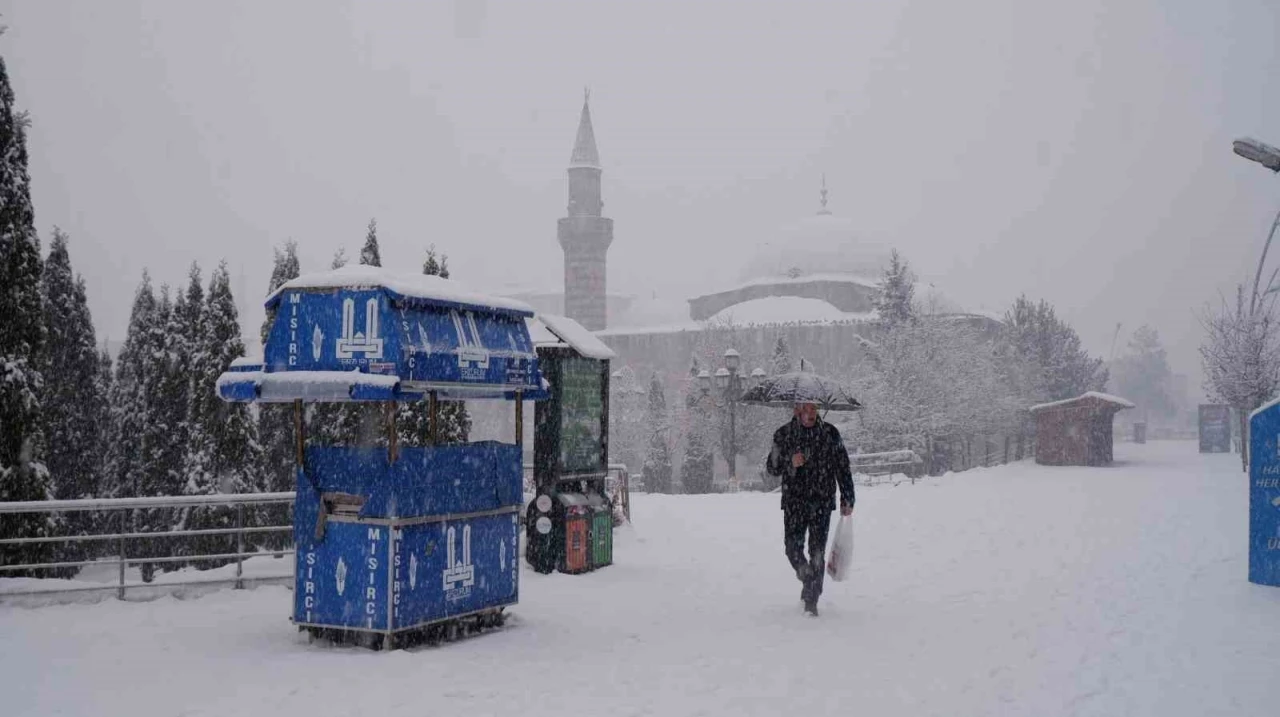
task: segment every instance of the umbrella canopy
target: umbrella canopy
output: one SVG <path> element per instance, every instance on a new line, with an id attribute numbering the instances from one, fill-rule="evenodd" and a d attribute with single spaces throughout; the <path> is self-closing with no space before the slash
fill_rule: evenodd
<path id="1" fill-rule="evenodd" d="M 763 379 L 760 384 L 745 392 L 739 402 L 746 404 L 781 407 L 789 407 L 797 403 L 813 403 L 828 411 L 855 411 L 863 407 L 842 384 L 833 379 L 801 370 Z"/>

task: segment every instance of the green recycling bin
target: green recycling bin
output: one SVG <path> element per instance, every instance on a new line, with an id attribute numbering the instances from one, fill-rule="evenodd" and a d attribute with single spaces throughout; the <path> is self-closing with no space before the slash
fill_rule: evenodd
<path id="1" fill-rule="evenodd" d="M 603 494 L 589 491 L 586 495 L 591 514 L 590 556 L 592 570 L 612 564 L 613 542 L 613 512 L 611 503 Z"/>

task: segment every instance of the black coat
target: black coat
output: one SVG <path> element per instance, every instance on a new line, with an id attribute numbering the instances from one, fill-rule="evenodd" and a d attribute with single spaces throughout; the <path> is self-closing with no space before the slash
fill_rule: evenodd
<path id="1" fill-rule="evenodd" d="M 836 488 L 840 490 L 842 506 L 852 506 L 855 501 L 854 488 L 848 453 L 836 426 L 819 420 L 812 428 L 804 428 L 795 418 L 775 432 L 771 451 L 766 461 L 766 470 L 770 475 L 781 476 L 782 509 L 810 508 L 815 511 L 831 511 L 835 509 Z M 804 466 L 797 469 L 792 466 L 792 456 L 798 452 L 805 453 L 808 457 Z"/>

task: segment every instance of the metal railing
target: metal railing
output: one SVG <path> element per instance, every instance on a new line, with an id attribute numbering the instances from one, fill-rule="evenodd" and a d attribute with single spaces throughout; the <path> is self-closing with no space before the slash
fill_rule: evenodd
<path id="1" fill-rule="evenodd" d="M 124 600 L 128 589 L 194 585 L 232 584 L 239 590 L 248 582 L 288 578 L 284 575 L 262 578 L 245 578 L 243 568 L 245 559 L 264 555 L 285 556 L 296 552 L 290 547 L 271 548 L 261 552 L 245 552 L 245 535 L 292 532 L 292 525 L 245 526 L 245 507 L 293 503 L 295 494 L 291 492 L 249 494 L 4 502 L 0 502 L 0 515 L 37 514 L 48 516 L 75 512 L 118 513 L 117 530 L 113 532 L 0 539 L 0 547 L 60 543 L 98 543 L 116 541 L 118 554 L 109 558 L 47 562 L 0 564 L 0 578 L 6 573 L 44 571 L 53 572 L 92 566 L 118 566 L 118 579 L 115 584 L 64 586 L 57 585 L 20 591 L 0 591 L 0 597 L 77 592 L 116 590 L 118 599 Z M 235 528 L 225 528 L 142 531 L 128 531 L 127 526 L 131 511 L 194 507 L 227 507 L 235 509 Z M 127 566 L 181 563 L 198 563 L 202 561 L 234 561 L 236 568 L 234 578 L 166 580 L 162 583 L 125 581 Z M 223 535 L 235 537 L 235 552 L 175 554 L 128 557 L 128 541 L 186 538 Z"/>
<path id="2" fill-rule="evenodd" d="M 0 590 L 0 598 L 21 596 L 116 590 L 116 598 L 124 600 L 128 589 L 230 584 L 240 590 L 246 583 L 291 578 L 294 565 L 290 562 L 290 574 L 265 577 L 245 577 L 244 559 L 270 555 L 279 557 L 296 553 L 292 545 L 269 548 L 259 551 L 246 551 L 245 538 L 250 535 L 293 532 L 293 525 L 248 526 L 245 520 L 245 507 L 286 504 L 291 506 L 295 498 L 295 492 L 268 493 L 8 502 L 0 502 L 0 521 L 5 515 L 34 514 L 49 516 L 71 513 L 117 514 L 117 518 L 100 521 L 99 525 L 115 524 L 118 529 L 108 532 L 0 539 L 0 546 L 12 546 L 79 543 L 115 544 L 115 555 L 91 559 L 0 564 L 0 579 L 9 573 L 62 572 L 77 568 L 111 566 L 118 567 L 116 582 L 97 585 L 44 585 L 32 589 Z M 190 508 L 194 507 L 227 507 L 235 510 L 235 527 L 146 531 L 128 530 L 131 511 Z M 160 583 L 127 581 L 127 567 L 132 566 L 197 563 L 204 561 L 234 561 L 236 568 L 234 578 L 195 577 L 191 579 L 165 580 Z M 235 552 L 176 554 L 176 549 L 165 553 L 158 551 L 141 551 L 149 554 L 128 556 L 128 544 L 132 541 L 168 539 L 176 540 L 211 536 L 232 536 L 235 540 Z M 625 464 L 609 464 L 606 484 L 614 507 L 626 521 L 630 521 L 629 472 Z M 531 474 L 533 466 L 525 466 L 527 474 Z"/>

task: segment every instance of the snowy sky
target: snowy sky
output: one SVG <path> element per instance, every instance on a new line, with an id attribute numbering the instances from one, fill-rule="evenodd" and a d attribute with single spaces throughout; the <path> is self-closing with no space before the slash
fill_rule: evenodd
<path id="1" fill-rule="evenodd" d="M 562 278 L 554 221 L 564 213 L 567 165 L 585 84 L 592 86 L 592 112 L 605 171 L 606 213 L 617 221 L 610 261 L 611 289 L 687 297 L 732 281 L 755 247 L 816 206 L 819 175 L 827 172 L 834 211 L 855 218 L 867 236 L 899 246 L 922 274 L 969 308 L 1000 309 L 1021 292 L 1053 301 L 1097 354 L 1107 356 L 1116 324 L 1153 323 L 1170 346 L 1175 369 L 1198 376 L 1196 310 L 1252 271 L 1273 211 L 1280 207 L 1280 179 L 1230 153 L 1231 139 L 1248 134 L 1280 145 L 1280 9 L 1273 0 L 885 1 L 599 0 L 284 1 L 4 0 L 1 44 L 20 104 L 32 113 L 31 154 L 37 221 L 46 240 L 54 223 L 71 233 L 73 263 L 85 274 L 99 331 L 122 338 L 134 287 L 145 265 L 159 281 L 181 284 L 192 259 L 208 267 L 227 257 L 250 325 L 257 324 L 275 242 L 299 240 L 304 270 L 325 268 L 340 244 L 354 258 L 370 216 L 378 217 L 384 264 L 415 268 L 431 242 L 449 254 L 456 276 L 487 289 L 510 281 L 556 287 Z"/>

